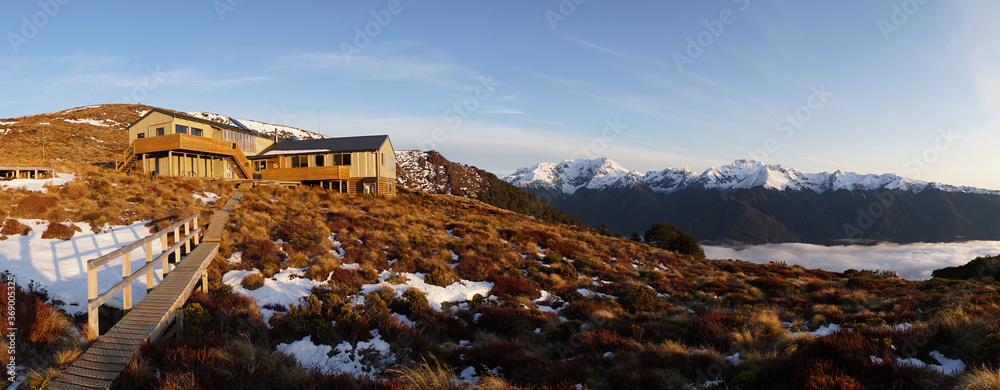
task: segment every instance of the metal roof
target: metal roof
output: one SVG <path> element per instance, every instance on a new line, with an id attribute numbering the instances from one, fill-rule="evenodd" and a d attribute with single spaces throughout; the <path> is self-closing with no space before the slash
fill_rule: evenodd
<path id="1" fill-rule="evenodd" d="M 377 150 L 381 148 L 385 142 L 388 142 L 388 135 L 375 135 L 371 136 L 361 136 L 317 139 L 279 142 L 265 149 L 259 156 L 267 155 L 270 151 L 273 154 L 287 154 L 294 151 L 303 151 L 303 153 L 334 152 L 362 151 Z"/>

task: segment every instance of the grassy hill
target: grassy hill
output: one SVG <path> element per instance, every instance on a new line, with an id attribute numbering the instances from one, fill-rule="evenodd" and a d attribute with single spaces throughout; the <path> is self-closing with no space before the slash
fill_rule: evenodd
<path id="1" fill-rule="evenodd" d="M 202 388 L 371 388 L 577 389 L 661 388 L 734 389 L 953 389 L 978 380 L 1000 382 L 1000 286 L 994 278 L 902 280 L 890 272 L 848 270 L 842 274 L 781 264 L 691 258 L 629 240 L 601 235 L 587 228 L 541 220 L 464 197 L 404 191 L 396 198 L 350 197 L 313 188 L 258 187 L 245 194 L 224 232 L 221 251 L 210 267 L 210 292 L 194 294 L 185 306 L 185 339 L 145 346 L 117 383 L 117 388 L 185 389 Z M 20 190 L 0 191 L 0 241 L 24 233 L 19 218 L 48 220 L 54 240 L 74 239 L 74 231 L 58 228 L 68 221 L 87 221 L 93 229 L 148 220 L 152 230 L 197 211 L 208 213 L 232 193 L 233 185 L 221 181 L 133 176 L 91 170 L 43 194 Z M 24 387 L 41 386 L 87 347 L 77 336 L 86 319 L 50 300 L 45 286 L 21 284 L 16 290 L 16 319 L 0 310 L 0 323 L 18 322 L 16 357 L 30 373 Z M 62 120 L 65 142 L 77 142 L 96 157 L 65 162 L 84 165 L 100 160 L 100 142 L 88 141 L 66 111 L 19 122 L 18 141 L 28 145 L 25 129 Z M 222 196 L 216 204 L 206 204 L 194 197 L 204 191 Z M 7 361 L 7 348 L 0 348 L 0 360 Z M 0 388 L 9 385 L 0 375 Z"/>
<path id="2" fill-rule="evenodd" d="M 0 156 L 4 156 L 1 165 L 26 165 L 53 166 L 68 171 L 101 163 L 112 163 L 127 147 L 127 126 L 137 120 L 152 107 L 132 104 L 105 104 L 75 108 L 49 113 L 16 118 L 0 119 Z M 43 139 L 45 146 L 45 159 L 41 158 Z"/>
<path id="3" fill-rule="evenodd" d="M 945 359 L 959 359 L 970 368 L 997 368 L 993 335 L 1000 333 L 1000 288 L 995 281 L 899 280 L 892 273 L 850 270 L 842 274 L 772 263 L 693 259 L 624 239 L 602 236 L 585 229 L 542 221 L 461 197 L 405 192 L 392 200 L 348 197 L 311 188 L 290 189 L 259 186 L 245 195 L 224 235 L 222 251 L 211 267 L 211 293 L 194 295 L 185 307 L 188 338 L 148 346 L 120 382 L 121 388 L 243 388 L 251 385 L 287 388 L 363 387 L 384 388 L 456 388 L 462 374 L 476 375 L 479 388 L 629 388 L 721 388 L 768 389 L 837 388 L 911 388 L 950 389 L 972 374 L 943 374 Z M 363 377 L 305 369 L 298 362 L 304 344 L 310 351 L 331 348 L 325 364 L 344 358 L 375 374 Z M 291 304 L 264 303 L 269 295 L 311 285 Z M 441 300 L 443 294 L 479 287 L 478 295 Z M 94 198 L 101 184 L 89 185 Z"/>

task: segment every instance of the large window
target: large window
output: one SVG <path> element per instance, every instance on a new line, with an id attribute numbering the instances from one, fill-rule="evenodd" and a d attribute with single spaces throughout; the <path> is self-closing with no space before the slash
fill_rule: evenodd
<path id="1" fill-rule="evenodd" d="M 197 136 L 203 137 L 204 136 L 203 131 L 203 129 L 195 128 L 191 128 L 191 134 Z"/>
<path id="2" fill-rule="evenodd" d="M 231 142 L 237 144 L 244 152 L 251 153 L 256 153 L 257 151 L 255 137 L 244 133 L 228 130 L 224 130 L 223 136 L 225 141 Z"/>
<path id="3" fill-rule="evenodd" d="M 304 167 L 308 167 L 308 156 L 292 156 L 291 159 L 291 167 L 294 168 Z"/>
<path id="4" fill-rule="evenodd" d="M 188 134 L 189 128 L 186 126 L 180 125 L 176 125 L 175 128 L 175 132 L 178 134 Z"/>
<path id="5" fill-rule="evenodd" d="M 348 154 L 335 154 L 333 163 L 338 166 L 343 165 L 351 165 L 351 154 L 347 153 Z"/>
<path id="6" fill-rule="evenodd" d="M 323 155 L 316 155 L 315 160 L 315 166 L 320 167 L 325 166 L 325 156 Z"/>

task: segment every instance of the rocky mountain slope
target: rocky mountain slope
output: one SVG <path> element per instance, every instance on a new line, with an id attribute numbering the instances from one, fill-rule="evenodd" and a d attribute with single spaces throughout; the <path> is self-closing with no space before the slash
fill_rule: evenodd
<path id="1" fill-rule="evenodd" d="M 436 151 L 402 151 L 396 151 L 397 159 L 397 182 L 403 187 L 432 193 L 457 195 L 476 199 L 497 207 L 532 216 L 545 220 L 573 225 L 585 225 L 580 220 L 570 216 L 528 192 L 500 179 L 495 175 L 475 167 L 451 162 Z"/>
<path id="2" fill-rule="evenodd" d="M 976 239 L 993 240 L 1000 238 L 1000 192 L 920 181 L 891 174 L 878 175 L 838 172 L 830 173 L 803 173 L 795 169 L 745 160 L 697 174 L 689 169 L 670 168 L 644 173 L 628 170 L 608 158 L 539 164 L 519 170 L 503 179 L 538 195 L 569 214 L 593 226 L 606 223 L 618 233 L 642 232 L 654 222 L 670 222 L 702 241 L 751 243 L 804 242 L 827 244 L 862 241 L 919 242 L 945 242 Z"/>

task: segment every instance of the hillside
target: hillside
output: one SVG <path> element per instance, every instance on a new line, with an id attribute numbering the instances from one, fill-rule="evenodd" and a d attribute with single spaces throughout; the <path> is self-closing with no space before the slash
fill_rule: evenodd
<path id="1" fill-rule="evenodd" d="M 105 104 L 75 108 L 61 111 L 15 118 L 0 119 L 0 156 L 3 156 L 3 165 L 57 165 L 89 165 L 103 163 L 112 163 L 127 147 L 127 126 L 137 120 L 152 107 L 128 104 Z M 43 138 L 45 146 L 45 159 L 42 158 L 42 150 Z"/>
<path id="2" fill-rule="evenodd" d="M 891 174 L 869 175 L 842 172 L 809 174 L 789 168 L 743 160 L 699 174 L 689 170 L 672 168 L 644 174 L 628 170 L 608 159 L 567 161 L 557 164 L 545 163 L 521 169 L 504 179 L 548 200 L 558 208 L 592 226 L 605 223 L 621 234 L 644 231 L 652 222 L 668 222 L 692 234 L 700 241 L 756 244 L 790 242 L 833 244 L 848 242 L 948 242 L 966 240 L 1000 240 L 1000 192 L 919 181 Z"/>
<path id="3" fill-rule="evenodd" d="M 528 192 L 499 179 L 496 175 L 475 167 L 451 162 L 436 151 L 396 151 L 398 168 L 396 181 L 403 187 L 432 193 L 457 195 L 479 200 L 494 206 L 549 221 L 584 226 L 582 222 L 570 216 Z"/>
<path id="4" fill-rule="evenodd" d="M 0 165 L 25 165 L 54 166 L 68 172 L 77 171 L 87 166 L 113 167 L 113 163 L 127 147 L 127 127 L 149 111 L 150 106 L 130 104 L 102 104 L 16 118 L 0 119 Z M 246 119 L 236 119 L 248 128 L 268 134 L 276 134 L 280 136 L 295 136 L 300 139 L 322 138 L 322 135 L 287 126 L 274 125 Z M 234 125 L 230 117 L 207 113 L 190 113 L 197 116 L 225 124 Z M 45 142 L 45 158 L 42 157 L 42 142 L 43 138 Z"/>
<path id="5" fill-rule="evenodd" d="M 211 293 L 195 293 L 185 307 L 186 339 L 147 346 L 119 383 L 122 388 L 244 388 L 255 385 L 270 388 L 415 388 L 518 388 L 551 389 L 688 388 L 801 389 L 815 383 L 835 383 L 848 388 L 902 388 L 951 389 L 976 367 L 996 364 L 991 335 L 1000 333 L 1000 295 L 996 281 L 902 280 L 887 272 L 849 270 L 842 274 L 772 263 L 692 259 L 624 239 L 602 236 L 585 229 L 541 221 L 461 197 L 408 192 L 390 200 L 349 197 L 312 188 L 258 187 L 247 193 L 231 217 L 220 254 L 210 267 Z M 154 183 L 113 174 L 84 182 L 83 199 L 100 198 L 132 188 L 99 184 L 117 176 L 140 187 Z M 25 341 L 22 347 L 30 351 L 47 340 Z M 19 205 L 28 193 L 18 192 L 12 202 Z M 182 189 L 184 179 L 170 181 Z"/>

